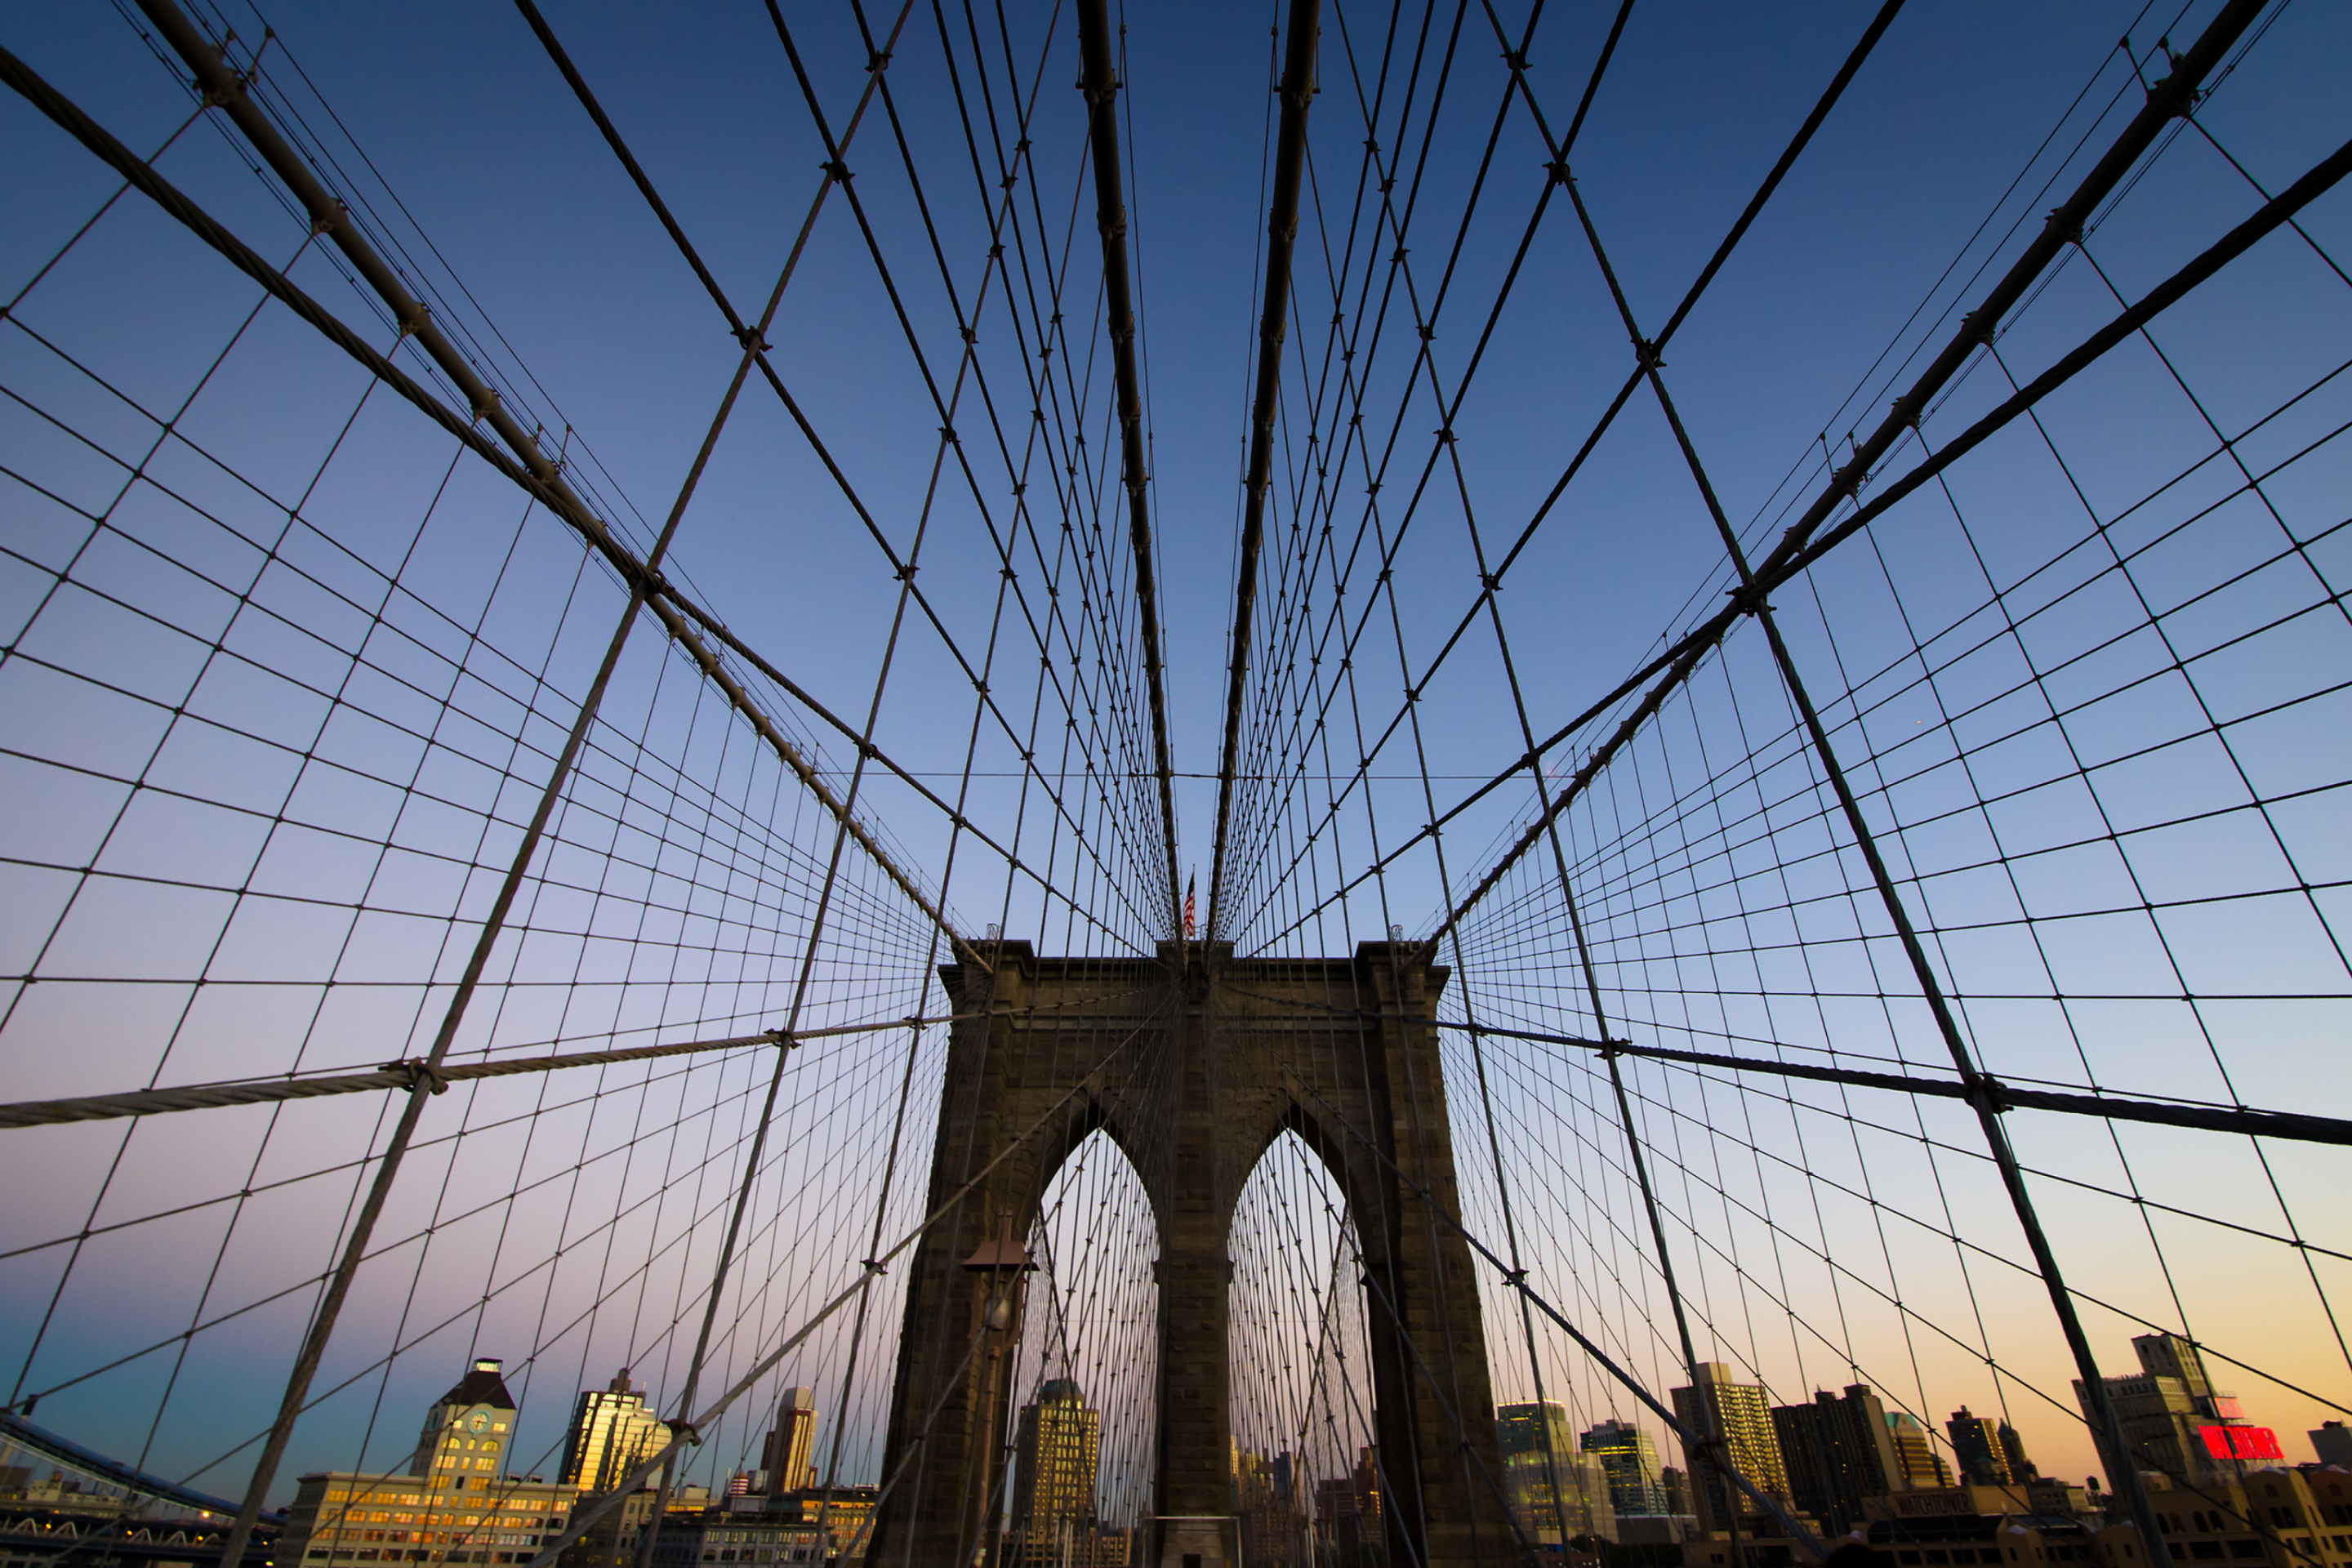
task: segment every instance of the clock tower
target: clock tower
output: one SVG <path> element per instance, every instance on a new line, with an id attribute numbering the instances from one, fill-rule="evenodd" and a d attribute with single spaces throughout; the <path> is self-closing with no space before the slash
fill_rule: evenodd
<path id="1" fill-rule="evenodd" d="M 432 1486 L 451 1490 L 487 1489 L 501 1470 L 501 1459 L 513 1433 L 517 1408 L 502 1380 L 500 1360 L 477 1359 L 467 1374 L 429 1409 L 418 1447 L 416 1463 Z"/>

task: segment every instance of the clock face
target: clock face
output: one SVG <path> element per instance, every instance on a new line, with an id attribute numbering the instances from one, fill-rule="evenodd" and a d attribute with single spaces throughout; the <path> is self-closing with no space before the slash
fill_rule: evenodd
<path id="1" fill-rule="evenodd" d="M 488 1417 L 484 1413 L 477 1411 L 470 1418 L 467 1424 L 470 1430 L 476 1433 L 480 1433 L 487 1430 L 488 1424 Z"/>

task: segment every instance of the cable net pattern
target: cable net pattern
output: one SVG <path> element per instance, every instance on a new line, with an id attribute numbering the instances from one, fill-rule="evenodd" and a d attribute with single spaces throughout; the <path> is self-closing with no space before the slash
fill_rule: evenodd
<path id="1" fill-rule="evenodd" d="M 1471 1479 L 1508 1523 L 1480 1552 L 1514 1561 L 1650 1510 L 1581 1450 L 1609 1419 L 1646 1433 L 1667 1465 L 1746 1463 L 1691 1431 L 1673 1393 L 1714 1362 L 1775 1405 L 1864 1383 L 1960 1468 L 1946 1414 L 2011 1423 L 2054 1475 L 2095 1468 L 2118 1489 L 2110 1517 L 2180 1531 L 2182 1508 L 2255 1528 L 2207 1467 L 2119 1469 L 2078 1382 L 2137 1334 L 2189 1341 L 2259 1421 L 2290 1434 L 2352 1413 L 2338 1201 L 2352 1115 L 2330 1048 L 2352 1025 L 2346 163 L 2301 83 L 2333 22 L 2250 4 L 2129 17 L 2130 37 L 2071 79 L 1905 318 L 1850 356 L 1852 393 L 1759 481 L 1753 447 L 1726 435 L 1708 292 L 1740 284 L 1742 248 L 1787 242 L 1769 226 L 1874 74 L 1923 68 L 1890 5 L 1780 104 L 1747 209 L 1681 262 L 1643 246 L 1643 212 L 1602 129 L 1637 140 L 1624 78 L 1666 68 L 1653 17 L 1291 3 L 1265 56 L 1274 320 L 1229 323 L 1273 410 L 1194 930 L 1171 841 L 1171 682 L 1146 644 L 1204 664 L 1216 629 L 1161 625 L 1147 341 L 1154 150 L 1137 145 L 1151 62 L 1115 11 L 856 6 L 759 34 L 801 190 L 752 267 L 599 92 L 627 68 L 522 5 L 529 60 L 663 232 L 674 289 L 722 353 L 658 494 L 599 456 L 333 106 L 349 89 L 249 6 L 146 5 L 6 59 L 17 140 L 53 171 L 0 254 L 0 1440 L 73 1442 L 134 1471 L 136 1508 L 238 1515 L 239 1532 L 317 1470 L 397 1473 L 415 1454 L 409 1423 L 477 1357 L 496 1358 L 520 1406 L 501 1485 L 564 1466 L 582 1392 L 621 1373 L 671 1425 L 635 1468 L 666 1500 L 783 1488 L 772 1436 L 815 1397 L 814 1438 L 796 1480 L 876 1489 L 886 1508 L 920 1445 L 887 1453 L 892 1379 L 917 1357 L 985 1368 L 994 1489 L 964 1500 L 977 1553 L 1107 1563 L 1142 1550 L 1157 1504 L 1162 1215 L 1136 1174 L 1171 1157 L 1165 1128 L 1117 1138 L 1076 1100 L 1016 1132 L 1070 1151 L 1020 1238 L 1034 1271 L 1007 1369 L 980 1340 L 904 1341 L 895 1262 L 948 1211 L 925 1209 L 950 1029 L 940 974 L 1003 936 L 1042 953 L 1347 955 L 1363 942 L 1418 942 L 1444 971 L 1442 1110 L 1506 1447 Z M 1259 1153 L 1230 1222 L 1231 1540 L 1249 1561 L 1339 1563 L 1390 1537 L 1375 1501 L 1419 1483 L 1377 1447 L 1366 1226 L 1332 1152 L 1285 1132 Z M 1086 1415 L 1092 1501 L 1044 1510 L 1034 1434 Z M 1788 1476 L 1721 1529 L 1844 1531 Z M 1180 1068 L 1156 1035 L 1117 1062 L 1123 1083 L 1164 1089 Z M 497 1562 L 547 1563 L 593 1522 L 502 1543 Z M 1600 568 L 1654 536 L 1621 614 Z M 1444 1404 L 1468 1453 L 1496 1413 Z M 832 1551 L 861 1552 L 866 1514 L 835 1520 Z M 1219 1016 L 1277 1037 L 1247 996 Z"/>

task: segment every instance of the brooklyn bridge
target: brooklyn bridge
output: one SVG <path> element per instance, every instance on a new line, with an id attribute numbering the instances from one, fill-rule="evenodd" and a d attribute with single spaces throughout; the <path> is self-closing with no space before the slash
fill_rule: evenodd
<path id="1" fill-rule="evenodd" d="M 264 9 L 247 0 L 119 0 L 0 21 L 0 1568 L 384 1564 L 1738 1568 L 2212 1560 L 2352 1568 L 2352 277 L 2347 14 L 2309 0 L 1956 7 L 1318 0 L 1126 10 L 1105 0 Z"/>

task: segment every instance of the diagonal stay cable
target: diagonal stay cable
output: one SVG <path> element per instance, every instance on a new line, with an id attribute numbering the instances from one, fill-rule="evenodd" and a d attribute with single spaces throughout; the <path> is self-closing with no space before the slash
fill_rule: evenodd
<path id="1" fill-rule="evenodd" d="M 986 697 L 986 686 L 877 524 L 768 357 L 771 346 L 758 331 L 746 326 L 548 25 L 529 0 L 517 0 L 537 36 L 730 326 L 730 331 L 752 352 L 763 375 L 927 619 L 970 680 Z M 663 584 L 663 591 L 708 632 L 858 746 L 862 756 L 878 763 L 950 816 L 954 824 L 1010 859 L 1009 852 L 874 747 L 869 740 L 827 710 L 713 617 Z M 831 155 L 824 179 L 791 254 L 796 261 L 831 191 L 837 185 L 848 191 L 842 157 L 877 88 L 887 98 L 883 69 L 912 6 L 903 5 L 887 37 L 873 50 L 877 65 L 835 146 L 828 132 Z M 1051 877 L 1013 860 L 1014 868 L 1054 893 Z M 1039 772 L 1037 781 L 1058 812 L 1068 811 L 1051 782 Z M 990 700 L 987 707 L 1009 739 L 1018 739 L 1011 721 Z M 1045 646 L 1033 618 L 1030 632 Z"/>
<path id="2" fill-rule="evenodd" d="M 646 604 L 677 641 L 719 682 L 737 709 L 757 728 L 830 812 L 841 819 L 846 812 L 820 775 L 735 679 L 719 671 L 719 662 L 677 605 L 678 595 L 614 537 L 609 529 L 580 502 L 528 435 L 517 431 L 518 457 L 509 456 L 252 250 L 185 194 L 144 166 L 133 153 L 12 53 L 0 47 L 0 79 L 136 185 L 151 199 L 504 476 L 547 505 L 589 542 L 623 581 L 646 587 Z M 986 965 L 912 879 L 862 825 L 851 821 L 847 829 L 866 853 L 971 961 Z M 495 398 L 488 398 L 482 417 L 497 426 Z"/>
<path id="3" fill-rule="evenodd" d="M 2180 299 L 2352 171 L 2352 148 L 2325 161 L 1972 426 L 1961 438 L 1972 449 Z M 1540 743 L 1538 757 L 1555 749 L 1663 673 L 1666 679 L 1622 721 L 1601 749 L 1612 754 L 1748 610 L 1744 590 L 1726 606 L 1684 635 Z M 1771 554 L 1755 566 L 1759 593 L 1767 593 L 1803 570 L 1960 456 L 1958 440 L 1905 475 L 1847 519 L 1815 537 L 1818 522 L 1796 524 Z M 1535 758 L 1523 755 L 1455 804 L 1446 813 L 1389 852 L 1384 866 L 1530 766 Z M 1500 879 L 1492 870 L 1475 890 L 1454 906 L 1448 918 L 1457 921 Z M 1971 346 L 1990 332 L 1979 311 L 1965 320 L 1958 337 Z M 1541 824 L 1516 842 L 1498 871 L 1533 847 Z M 1922 383 L 1898 402 L 1906 415 L 1933 391 Z M 1830 488 L 1842 496 L 1861 479 L 1849 464 Z M 1372 875 L 1368 871 L 1351 879 L 1340 891 L 1351 890 Z M 1564 792 L 1554 809 L 1564 806 L 1573 795 Z M 1825 517 L 1836 502 L 1814 508 Z M 1596 771 L 1589 762 L 1579 776 Z"/>
<path id="4" fill-rule="evenodd" d="M 1869 56 L 1901 1 L 1889 0 L 1856 45 L 1696 279 L 1687 290 L 1667 326 L 1653 342 L 1661 351 L 1706 290 Z M 1486 607 L 1510 570 L 1615 421 L 1643 379 L 1638 368 L 1627 378 L 1509 548 L 1481 581 L 1481 590 L 1409 689 L 1423 689 Z M 1608 57 L 1605 51 L 1551 166 L 1546 193 L 1569 177 L 1565 159 L 1585 118 Z M 1512 83 L 1505 97 L 1522 94 L 1540 121 L 1540 111 L 1524 77 L 1528 39 L 1525 36 L 1515 49 L 1504 37 L 1505 58 L 1512 65 Z M 1367 769 L 1407 721 L 1409 700 L 1384 726 L 1380 736 L 1362 751 L 1362 766 Z M 1452 427 L 1452 416 L 1467 392 L 1470 376 L 1466 373 L 1452 401 L 1431 458 L 1433 465 Z M 1346 637 L 1342 654 L 1351 656 L 1374 606 L 1367 602 L 1356 631 Z M 1474 368 L 1494 330 L 1502 301 L 1498 297 L 1472 360 Z M 1392 569 L 1402 534 L 1380 561 L 1384 574 Z M 1352 782 L 1330 805 L 1333 811 L 1352 789 Z M 1329 826 L 1328 819 L 1310 832 L 1310 842 Z M 1418 842 L 1419 835 L 1397 847 L 1400 854 Z M 1515 773 L 1529 764 L 1524 758 L 1508 772 Z"/>
<path id="5" fill-rule="evenodd" d="M 2217 272 L 2352 172 L 2352 142 L 2347 142 L 2275 198 L 1918 466 L 1907 471 L 1853 514 L 1815 538 L 1813 522 L 1794 524 L 1770 556 L 1754 566 L 1753 586 L 1736 590 L 1727 605 L 1544 743 L 1538 752 L 1548 752 L 1663 670 L 1665 675 L 1595 752 L 1555 803 L 1552 816 L 1588 784 L 1591 778 L 1745 615 L 1769 592 L 1809 568 L 1832 549 L 2020 416 Z M 1499 879 L 1492 872 L 1447 914 L 1449 926 L 1485 896 Z M 1529 764 L 1525 759 L 1458 805 L 1449 817 Z M 1506 870 L 1534 841 L 1524 834 L 1496 868 Z M 1857 482 L 1848 467 L 1830 487 L 1834 491 Z M 1974 337 L 1983 330 L 1963 328 Z"/>

